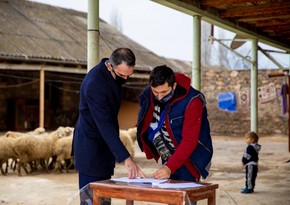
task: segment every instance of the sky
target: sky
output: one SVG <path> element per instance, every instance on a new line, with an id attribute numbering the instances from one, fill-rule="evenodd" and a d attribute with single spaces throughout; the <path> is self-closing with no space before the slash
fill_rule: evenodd
<path id="1" fill-rule="evenodd" d="M 192 61 L 192 51 L 193 45 L 192 34 L 193 36 L 192 16 L 187 15 L 149 0 L 99 0 L 99 12 L 100 18 L 111 24 L 116 17 L 118 17 L 118 21 L 119 29 L 122 33 L 151 51 L 160 56 L 181 60 Z M 39 2 L 56 6 L 87 12 L 88 8 L 88 0 L 32 0 Z M 270 60 L 259 53 L 259 60 L 260 67 L 276 67 Z M 285 66 L 289 66 L 290 60 L 289 56 L 283 55 L 278 55 L 274 54 L 278 61 Z M 238 50 L 245 56 L 250 53 L 249 43 L 247 42 Z M 232 39 L 235 35 L 233 32 L 223 31 L 227 39 Z M 236 61 L 241 61 L 236 55 L 232 57 Z M 218 55 L 214 55 L 212 59 L 218 60 Z M 270 49 L 272 48 L 264 45 L 263 49 Z M 232 66 L 235 67 L 238 62 L 232 62 Z M 216 42 L 213 47 L 213 51 L 217 45 Z"/>

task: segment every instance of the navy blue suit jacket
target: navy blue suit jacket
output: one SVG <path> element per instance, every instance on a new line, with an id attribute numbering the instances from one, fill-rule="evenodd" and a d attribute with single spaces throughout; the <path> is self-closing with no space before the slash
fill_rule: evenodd
<path id="1" fill-rule="evenodd" d="M 117 84 L 105 64 L 106 59 L 102 59 L 99 64 L 90 70 L 85 77 L 82 83 L 80 90 L 79 117 L 75 129 L 73 139 L 73 154 L 75 158 L 75 166 L 78 171 L 89 176 L 104 177 L 109 177 L 114 174 L 115 160 L 120 163 L 130 156 L 127 150 L 119 138 L 119 133 L 118 114 L 121 103 L 121 85 Z"/>

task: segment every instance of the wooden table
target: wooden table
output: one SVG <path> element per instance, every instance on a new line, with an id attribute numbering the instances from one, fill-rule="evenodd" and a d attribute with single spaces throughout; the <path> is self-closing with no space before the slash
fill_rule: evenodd
<path id="1" fill-rule="evenodd" d="M 101 205 L 101 197 L 113 198 L 126 199 L 126 205 L 133 205 L 135 200 L 140 201 L 153 202 L 169 204 L 181 205 L 185 202 L 186 205 L 188 201 L 187 197 L 192 201 L 197 201 L 205 199 L 208 199 L 208 205 L 215 205 L 216 191 L 218 184 L 202 183 L 199 184 L 205 185 L 196 188 L 176 189 L 164 189 L 156 187 L 152 187 L 151 185 L 134 185 L 122 182 L 119 182 L 111 180 L 106 180 L 90 183 L 90 186 L 93 191 L 93 205 Z M 179 181 L 171 180 L 170 183 L 181 182 Z"/>

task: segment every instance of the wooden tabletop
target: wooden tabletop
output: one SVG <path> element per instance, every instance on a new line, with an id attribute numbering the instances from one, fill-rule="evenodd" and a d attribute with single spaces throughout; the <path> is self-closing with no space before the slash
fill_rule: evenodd
<path id="1" fill-rule="evenodd" d="M 204 199 L 208 199 L 208 204 L 215 204 L 215 191 L 218 187 L 218 184 L 204 183 L 196 183 L 203 185 L 198 187 L 192 188 L 183 188 L 179 189 L 173 188 L 165 188 L 154 187 L 150 184 L 132 184 L 124 182 L 120 182 L 111 180 L 104 180 L 101 181 L 90 183 L 90 187 L 93 189 L 94 205 L 97 205 L 100 197 L 116 198 L 123 199 L 127 200 L 127 204 L 133 204 L 133 201 L 144 201 L 161 203 L 180 204 L 187 200 L 186 197 L 188 197 L 192 201 L 196 201 Z M 167 182 L 174 183 L 181 183 L 184 181 L 170 180 Z"/>

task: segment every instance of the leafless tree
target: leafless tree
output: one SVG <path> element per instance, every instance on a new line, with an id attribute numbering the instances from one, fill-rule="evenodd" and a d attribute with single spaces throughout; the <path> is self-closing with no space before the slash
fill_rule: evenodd
<path id="1" fill-rule="evenodd" d="M 212 46 L 209 41 L 210 32 L 211 26 L 210 24 L 203 21 L 202 20 L 201 29 L 201 63 L 203 66 L 210 65 L 211 63 L 211 56 Z"/>
<path id="2" fill-rule="evenodd" d="M 122 33 L 123 29 L 122 24 L 122 20 L 121 15 L 118 10 L 119 9 L 114 8 L 112 13 L 110 15 L 110 25 L 114 26 L 116 29 Z"/>
<path id="3" fill-rule="evenodd" d="M 227 48 L 219 44 L 217 48 L 218 48 L 217 51 L 219 56 L 218 60 L 219 58 L 219 65 L 220 65 L 225 68 L 230 68 L 229 58 L 229 54 L 230 50 Z M 221 29 L 218 29 L 220 39 L 221 38 L 225 38 L 226 34 L 225 36 L 225 30 Z M 224 42 L 222 43 L 227 44 L 227 42 Z"/>

